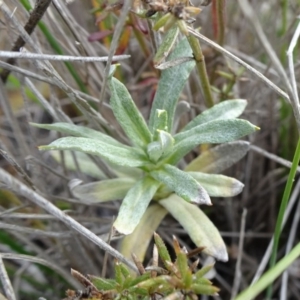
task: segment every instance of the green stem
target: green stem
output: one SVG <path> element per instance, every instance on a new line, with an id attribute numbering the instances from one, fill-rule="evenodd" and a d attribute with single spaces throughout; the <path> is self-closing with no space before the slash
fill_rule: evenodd
<path id="1" fill-rule="evenodd" d="M 288 0 L 282 0 L 281 2 L 282 18 L 282 22 L 281 27 L 279 32 L 279 36 L 281 37 L 286 33 L 287 29 L 287 22 L 288 6 Z"/>
<path id="2" fill-rule="evenodd" d="M 139 44 L 144 54 L 144 55 L 146 58 L 150 56 L 151 54 L 149 50 L 145 41 L 145 35 L 143 34 L 133 26 L 133 30 L 135 37 Z"/>
<path id="3" fill-rule="evenodd" d="M 193 36 L 189 34 L 187 38 L 192 49 L 194 57 L 196 62 L 196 66 L 198 71 L 199 77 L 201 83 L 204 96 L 205 100 L 205 104 L 207 108 L 214 106 L 214 102 L 210 84 L 206 68 L 205 59 L 202 52 L 199 40 Z"/>
<path id="4" fill-rule="evenodd" d="M 278 247 L 280 237 L 284 215 L 290 196 L 293 185 L 294 180 L 297 170 L 298 165 L 300 160 L 300 140 L 299 138 L 297 145 L 292 164 L 289 174 L 288 178 L 281 203 L 279 212 L 276 224 L 274 236 L 274 240 L 272 252 L 270 262 L 270 268 L 274 267 L 275 263 L 276 263 Z M 268 287 L 267 293 L 267 297 L 269 300 L 272 293 L 272 284 Z"/>
<path id="5" fill-rule="evenodd" d="M 217 21 L 217 27 L 218 25 L 217 32 L 217 41 L 219 45 L 223 46 L 224 42 L 225 32 L 225 0 L 216 0 Z"/>

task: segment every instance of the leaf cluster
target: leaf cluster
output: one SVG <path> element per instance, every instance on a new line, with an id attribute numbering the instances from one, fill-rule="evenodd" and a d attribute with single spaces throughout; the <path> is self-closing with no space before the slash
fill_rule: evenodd
<path id="1" fill-rule="evenodd" d="M 103 299 L 107 300 L 114 299 L 120 300 L 151 299 L 163 298 L 168 299 L 181 299 L 194 300 L 198 299 L 198 295 L 217 295 L 218 289 L 204 276 L 214 265 L 208 265 L 203 267 L 199 270 L 196 269 L 200 260 L 196 260 L 194 263 L 190 264 L 188 258 L 192 255 L 199 253 L 203 249 L 196 249 L 191 255 L 181 248 L 176 238 L 173 238 L 173 245 L 176 257 L 173 263 L 168 250 L 160 236 L 155 233 L 154 236 L 155 244 L 153 254 L 153 264 L 146 268 L 133 256 L 135 262 L 139 270 L 140 274 L 136 276 L 129 271 L 126 266 L 115 260 L 115 278 L 111 279 L 105 279 L 101 277 L 90 275 L 86 277 L 76 271 L 72 270 L 72 275 L 81 283 L 85 286 L 85 291 L 76 291 L 68 290 L 66 300 L 82 299 L 97 300 Z M 164 267 L 157 266 L 158 258 L 159 257 Z"/>
<path id="2" fill-rule="evenodd" d="M 185 223 L 182 211 L 188 211 L 193 215 L 192 220 L 196 225 L 198 216 L 191 211 L 199 208 L 187 207 L 179 201 L 185 201 L 191 204 L 202 204 L 211 205 L 210 196 L 219 196 L 224 197 L 237 195 L 242 189 L 243 184 L 236 180 L 222 175 L 204 174 L 197 166 L 199 161 L 195 160 L 184 171 L 175 166 L 187 154 L 200 144 L 215 144 L 231 142 L 255 131 L 257 127 L 247 121 L 238 118 L 246 107 L 246 101 L 241 99 L 224 101 L 205 111 L 186 125 L 180 132 L 176 133 L 176 110 L 178 99 L 186 81 L 194 65 L 192 61 L 163 71 L 152 107 L 148 125 L 136 106 L 127 89 L 120 81 L 113 77 L 113 68 L 109 80 L 111 95 L 110 104 L 115 117 L 130 141 L 130 146 L 122 143 L 107 134 L 77 125 L 64 123 L 46 124 L 35 124 L 35 126 L 46 129 L 55 130 L 73 136 L 60 138 L 49 145 L 38 147 L 42 150 L 74 150 L 98 156 L 112 169 L 117 178 L 107 179 L 99 183 L 97 197 L 99 202 L 123 199 L 117 218 L 114 223 L 114 229 L 117 234 L 131 234 L 137 227 L 146 211 L 151 200 L 159 201 L 187 230 L 197 246 L 206 246 L 206 253 L 227 261 L 227 255 L 219 257 L 215 252 L 209 250 L 208 244 L 222 244 L 222 240 L 210 221 L 201 215 L 201 219 L 206 221 L 200 225 L 208 229 L 200 239 L 198 234 L 193 232 L 198 230 Z M 188 42 L 185 38 L 178 45 L 172 54 L 170 59 L 184 56 L 191 52 Z M 77 189 L 77 195 L 86 202 L 86 198 Z M 244 147 L 243 156 L 248 149 Z M 216 239 L 206 238 L 213 235 Z M 223 248 L 219 253 L 226 253 Z"/>

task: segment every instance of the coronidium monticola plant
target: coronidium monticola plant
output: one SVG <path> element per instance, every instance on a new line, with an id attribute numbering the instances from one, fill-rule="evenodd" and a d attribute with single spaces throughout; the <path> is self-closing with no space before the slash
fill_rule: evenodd
<path id="1" fill-rule="evenodd" d="M 40 150 L 69 150 L 83 152 L 85 157 L 79 156 L 79 163 L 83 160 L 88 160 L 87 154 L 99 156 L 112 168 L 117 177 L 112 179 L 105 178 L 100 181 L 78 186 L 73 189 L 74 195 L 83 201 L 100 202 L 123 199 L 118 215 L 114 223 L 114 229 L 119 234 L 129 235 L 138 228 L 144 214 L 153 214 L 154 218 L 149 226 L 157 226 L 166 213 L 170 212 L 183 226 L 197 246 L 205 247 L 204 252 L 224 261 L 228 258 L 225 245 L 217 229 L 197 205 L 211 205 L 210 196 L 226 197 L 238 194 L 244 185 L 236 179 L 211 173 L 218 173 L 242 157 L 247 151 L 249 146 L 247 142 L 231 142 L 256 131 L 257 127 L 245 120 L 238 118 L 245 109 L 246 101 L 239 99 L 224 101 L 205 111 L 196 117 L 177 133 L 174 133 L 180 110 L 176 110 L 182 103 L 178 99 L 186 81 L 195 64 L 192 60 L 182 64 L 163 71 L 154 100 L 148 124 L 140 113 L 125 86 L 111 74 L 109 84 L 111 93 L 110 104 L 115 117 L 131 142 L 129 147 L 110 136 L 98 131 L 68 123 L 34 124 L 38 127 L 57 131 L 71 136 L 61 138 L 46 146 L 41 146 Z M 200 144 L 223 144 L 203 153 L 182 170 L 176 166 L 188 153 Z M 177 59 L 184 56 L 191 56 L 191 50 L 186 40 L 182 40 L 173 52 L 170 59 Z M 151 200 L 157 201 L 155 205 L 148 207 Z M 80 169 L 85 170 L 83 164 Z M 159 206 L 159 210 L 154 211 Z"/>

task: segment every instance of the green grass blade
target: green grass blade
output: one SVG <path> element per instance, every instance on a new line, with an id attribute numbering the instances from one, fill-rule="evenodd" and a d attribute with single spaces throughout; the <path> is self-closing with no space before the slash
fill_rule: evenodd
<path id="1" fill-rule="evenodd" d="M 256 283 L 249 287 L 236 297 L 235 300 L 246 300 L 255 299 L 256 296 L 261 292 L 270 284 L 283 272 L 300 256 L 300 243 L 298 243 L 292 250 L 289 254 L 282 259 L 272 268 L 267 271 Z"/>
<path id="2" fill-rule="evenodd" d="M 293 186 L 294 180 L 297 170 L 298 165 L 300 160 L 300 139 L 299 139 L 293 160 L 291 169 L 290 170 L 288 178 L 281 203 L 279 212 L 275 228 L 274 239 L 274 240 L 271 257 L 270 262 L 270 267 L 273 268 L 276 262 L 278 246 L 282 227 L 282 224 L 287 205 L 289 200 L 291 191 Z M 272 292 L 272 284 L 268 289 L 268 296 L 270 299 L 270 296 Z"/>

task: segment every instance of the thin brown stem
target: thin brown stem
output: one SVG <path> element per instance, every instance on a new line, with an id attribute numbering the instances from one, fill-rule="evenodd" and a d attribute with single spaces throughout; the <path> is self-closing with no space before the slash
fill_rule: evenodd
<path id="1" fill-rule="evenodd" d="M 46 11 L 49 5 L 51 4 L 52 0 L 37 0 L 37 1 L 33 10 L 31 13 L 27 23 L 26 23 L 24 28 L 26 32 L 30 35 L 31 35 L 38 23 L 41 19 Z M 14 44 L 11 51 L 18 52 L 25 44 L 25 40 L 20 35 Z M 8 77 L 10 73 L 10 71 L 11 70 L 5 69 L 1 72 L 0 76 L 4 84 L 6 82 Z M 16 60 L 15 58 L 9 58 L 7 61 L 8 64 L 14 65 Z"/>

